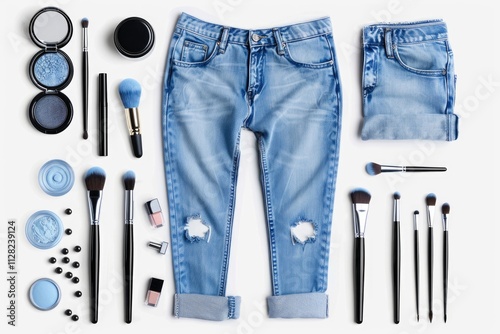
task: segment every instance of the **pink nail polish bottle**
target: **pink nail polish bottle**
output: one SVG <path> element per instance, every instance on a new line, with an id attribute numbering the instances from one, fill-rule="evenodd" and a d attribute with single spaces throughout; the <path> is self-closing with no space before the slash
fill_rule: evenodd
<path id="1" fill-rule="evenodd" d="M 164 219 L 163 215 L 158 199 L 153 199 L 153 200 L 146 202 L 145 206 L 149 216 L 149 219 L 151 224 L 154 228 L 158 228 L 164 225 Z"/>

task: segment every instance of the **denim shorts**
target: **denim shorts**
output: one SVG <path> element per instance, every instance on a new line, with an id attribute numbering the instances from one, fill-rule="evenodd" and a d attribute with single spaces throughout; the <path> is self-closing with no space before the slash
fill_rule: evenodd
<path id="1" fill-rule="evenodd" d="M 379 139 L 416 139 L 453 141 L 458 137 L 458 117 L 453 112 L 455 99 L 456 79 L 454 68 L 453 53 L 449 44 L 446 24 L 441 20 L 433 20 L 408 23 L 388 24 L 375 24 L 364 27 L 363 32 L 364 66 L 363 71 L 363 112 L 364 118 L 361 134 L 362 140 Z"/>
<path id="2" fill-rule="evenodd" d="M 240 311 L 240 296 L 226 296 L 226 290 L 240 151 L 241 129 L 251 130 L 256 136 L 260 158 L 260 170 L 268 233 L 272 295 L 267 299 L 269 316 L 285 318 L 326 318 L 328 311 L 326 289 L 334 194 L 338 162 L 341 119 L 341 91 L 330 18 L 276 28 L 248 30 L 208 23 L 184 13 L 179 18 L 171 39 L 166 66 L 163 97 L 163 123 L 164 155 L 168 196 L 175 289 L 174 316 L 218 320 L 238 318 Z"/>

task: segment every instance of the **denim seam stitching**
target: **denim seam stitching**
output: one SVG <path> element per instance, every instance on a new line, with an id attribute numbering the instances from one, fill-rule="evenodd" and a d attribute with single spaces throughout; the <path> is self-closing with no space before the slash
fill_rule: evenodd
<path id="1" fill-rule="evenodd" d="M 235 297 L 233 296 L 229 296 L 228 299 L 228 313 L 227 318 L 229 319 L 233 319 L 235 315 L 235 306 L 236 302 L 235 301 Z"/>
<path id="2" fill-rule="evenodd" d="M 238 168 L 240 157 L 240 148 L 241 128 L 237 138 L 233 159 L 233 168 L 231 174 L 230 187 L 231 185 L 230 193 L 229 206 L 227 215 L 226 228 L 224 243 L 224 255 L 222 263 L 220 283 L 219 291 L 219 295 L 222 296 L 225 294 L 228 271 L 229 260 L 230 254 L 230 246 L 232 231 L 232 227 L 234 219 L 235 194 L 236 192 L 238 172 Z"/>
<path id="3" fill-rule="evenodd" d="M 261 158 L 261 166 L 263 189 L 265 195 L 266 213 L 268 224 L 269 239 L 272 270 L 273 295 L 277 296 L 280 295 L 279 287 L 278 282 L 277 262 L 275 242 L 274 221 L 272 212 L 272 208 L 270 198 L 270 193 L 268 175 L 267 163 L 263 141 L 261 136 L 259 136 L 258 139 Z"/>
<path id="4" fill-rule="evenodd" d="M 170 183 L 169 200 L 169 209 L 171 222 L 171 226 L 172 252 L 173 257 L 175 256 L 177 264 L 180 264 L 180 257 L 179 252 L 180 244 L 176 232 L 172 233 L 176 226 L 177 219 L 175 197 L 175 179 L 171 164 L 171 149 L 170 142 L 171 130 L 169 126 L 168 117 L 168 100 L 169 92 L 164 91 L 165 96 L 164 113 L 164 139 L 166 143 L 166 151 L 164 151 L 164 155 L 167 159 L 166 168 L 167 189 Z M 170 61 L 173 62 L 173 56 L 180 40 L 181 34 L 172 49 L 172 53 Z M 177 273 L 176 282 L 177 289 L 181 292 L 180 277 L 180 273 Z M 168 77 L 168 87 L 170 90 L 170 83 L 172 70 L 172 66 L 170 66 Z M 175 247 L 176 244 L 179 247 Z"/>
<path id="5" fill-rule="evenodd" d="M 443 41 L 447 41 L 448 39 L 448 37 L 440 37 L 442 38 L 430 39 L 420 41 L 408 42 L 398 42 L 396 38 L 396 42 L 394 42 L 394 44 L 401 45 L 411 45 L 427 43 L 438 42 Z"/>

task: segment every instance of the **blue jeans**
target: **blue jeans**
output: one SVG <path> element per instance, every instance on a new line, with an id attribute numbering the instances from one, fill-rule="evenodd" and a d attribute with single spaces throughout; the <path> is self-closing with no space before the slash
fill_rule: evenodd
<path id="1" fill-rule="evenodd" d="M 446 24 L 440 20 L 396 24 L 375 24 L 364 27 L 363 32 L 364 63 L 363 74 L 363 110 L 364 118 L 361 136 L 363 140 L 378 139 L 419 139 L 452 141 L 458 138 L 458 117 L 453 112 L 454 106 L 456 77 L 454 73 L 453 53 L 448 40 Z"/>
<path id="2" fill-rule="evenodd" d="M 261 178 L 266 210 L 273 294 L 268 299 L 269 316 L 288 318 L 327 318 L 327 277 L 333 202 L 338 163 L 341 117 L 341 90 L 330 22 L 328 18 L 279 28 L 252 30 L 232 28 L 205 22 L 184 13 L 179 18 L 170 43 L 164 85 L 163 116 L 164 155 L 168 193 L 172 251 L 175 281 L 175 316 L 215 320 L 239 318 L 240 297 L 226 295 L 226 289 L 240 149 L 239 148 L 241 129 L 248 129 L 255 134 L 259 148 Z"/>

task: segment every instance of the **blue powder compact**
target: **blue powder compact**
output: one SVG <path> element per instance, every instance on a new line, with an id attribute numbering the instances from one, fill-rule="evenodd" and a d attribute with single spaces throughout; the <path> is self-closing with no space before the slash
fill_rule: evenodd
<path id="1" fill-rule="evenodd" d="M 59 217 L 53 212 L 46 210 L 36 212 L 30 216 L 26 224 L 25 231 L 28 241 L 35 247 L 41 249 L 50 249 L 57 245 L 62 238 L 64 227 Z"/>
<path id="2" fill-rule="evenodd" d="M 30 36 L 33 42 L 42 49 L 32 59 L 29 66 L 29 72 L 31 80 L 41 91 L 32 101 L 29 108 L 29 118 L 36 129 L 47 134 L 56 134 L 67 128 L 71 122 L 73 115 L 73 108 L 70 100 L 61 91 L 71 83 L 73 75 L 73 65 L 68 55 L 61 50 L 71 39 L 73 32 L 73 27 L 70 18 L 60 9 L 53 7 L 46 7 L 36 13 L 30 22 L 29 28 Z"/>

